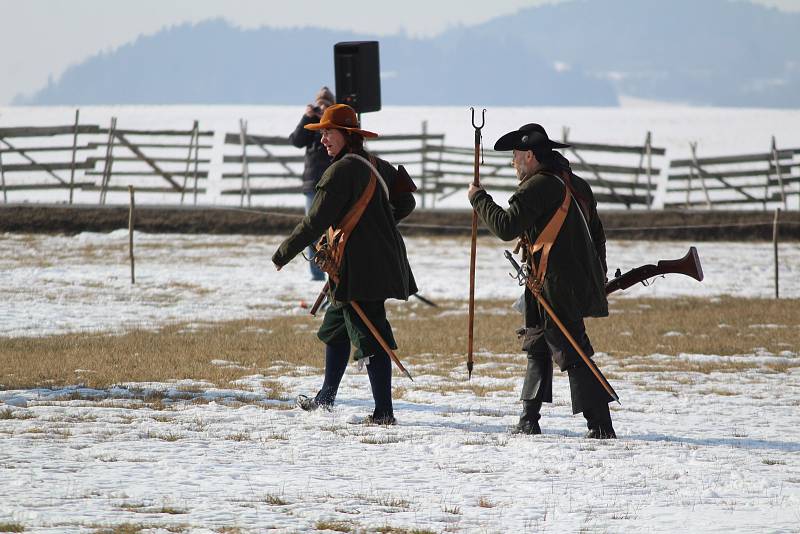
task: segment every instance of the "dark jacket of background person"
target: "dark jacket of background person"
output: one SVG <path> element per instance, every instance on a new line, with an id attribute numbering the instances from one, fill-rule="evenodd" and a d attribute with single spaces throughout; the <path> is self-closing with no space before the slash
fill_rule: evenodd
<path id="1" fill-rule="evenodd" d="M 588 317 L 608 316 L 608 305 L 605 292 L 605 237 L 602 225 L 596 211 L 596 203 L 589 184 L 573 174 L 570 181 L 577 194 L 585 200 L 588 207 L 588 228 L 580 212 L 575 198 L 571 201 L 568 214 L 550 252 L 546 276 L 542 294 L 562 322 L 572 322 Z M 470 201 L 483 220 L 495 235 L 504 240 L 512 240 L 524 234 L 532 244 L 564 200 L 565 184 L 557 177 L 568 163 L 561 155 L 542 164 L 534 173 L 523 180 L 509 200 L 509 208 L 503 211 L 486 191 L 480 189 Z M 525 288 L 525 326 L 555 326 L 530 292 Z"/>
<path id="2" fill-rule="evenodd" d="M 339 275 L 340 280 L 333 290 L 334 299 L 341 302 L 356 301 L 377 301 L 392 298 L 404 300 L 418 291 L 408 262 L 405 245 L 395 224 L 412 212 L 416 202 L 411 192 L 395 193 L 388 198 L 379 181 L 368 205 L 347 242 Z M 272 258 L 277 266 L 284 266 L 307 245 L 315 241 L 331 226 L 339 223 L 361 196 L 369 181 L 370 171 L 363 161 L 349 157 L 343 152 L 323 175 L 317 186 L 314 201 L 308 214 L 280 246 Z M 391 193 L 397 178 L 397 168 L 377 157 L 377 168 Z M 362 157 L 369 158 L 365 152 L 359 152 Z"/>
<path id="3" fill-rule="evenodd" d="M 331 163 L 331 159 L 321 141 L 321 136 L 319 132 L 308 130 L 304 128 L 307 124 L 318 123 L 319 117 L 310 117 L 303 115 L 295 130 L 289 135 L 289 140 L 296 148 L 305 148 L 304 165 L 304 169 L 302 181 L 302 192 L 305 194 L 314 193 L 316 184 L 317 184 L 325 171 Z"/>

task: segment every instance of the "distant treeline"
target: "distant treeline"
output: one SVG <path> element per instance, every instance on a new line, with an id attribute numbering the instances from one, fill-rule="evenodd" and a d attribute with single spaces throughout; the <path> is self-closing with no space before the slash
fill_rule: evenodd
<path id="1" fill-rule="evenodd" d="M 106 53 L 99 54 L 67 70 L 62 77 L 30 96 L 17 96 L 15 104 L 305 104 L 321 84 L 333 85 L 333 44 L 340 41 L 378 39 L 381 47 L 382 95 L 383 105 L 446 105 L 617 106 L 620 95 L 704 105 L 797 108 L 800 104 L 800 16 L 748 3 L 725 0 L 609 0 L 575 1 L 525 9 L 472 27 L 455 27 L 433 38 L 417 39 L 402 34 L 386 37 L 309 28 L 241 30 L 219 20 L 169 28 Z"/>

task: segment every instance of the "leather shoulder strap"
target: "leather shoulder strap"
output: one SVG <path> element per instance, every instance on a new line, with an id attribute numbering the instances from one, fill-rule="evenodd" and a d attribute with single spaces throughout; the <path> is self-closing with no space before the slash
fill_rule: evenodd
<path id="1" fill-rule="evenodd" d="M 357 201 L 352 206 L 339 223 L 337 227 L 329 227 L 327 234 L 327 241 L 330 246 L 334 247 L 332 251 L 332 258 L 337 272 L 343 257 L 345 246 L 353 230 L 359 221 L 373 196 L 376 189 L 377 181 L 376 175 L 373 171 L 374 166 L 370 166 L 370 175 L 369 182 Z"/>
<path id="2" fill-rule="evenodd" d="M 571 176 L 572 176 L 570 171 L 564 171 L 561 176 L 564 182 L 577 202 L 577 204 L 582 214 L 588 229 L 588 225 L 592 212 L 588 199 L 577 190 L 575 188 L 572 183 Z"/>
<path id="3" fill-rule="evenodd" d="M 375 174 L 371 172 L 369 182 L 359 198 L 353 205 L 346 215 L 341 220 L 338 227 L 342 232 L 349 235 L 360 219 L 372 197 L 376 189 L 377 181 Z"/>
<path id="4" fill-rule="evenodd" d="M 541 289 L 546 275 L 549 253 L 559 232 L 566 218 L 572 197 L 570 187 L 565 185 L 565 195 L 561 204 L 546 225 L 537 238 L 535 243 L 531 244 L 525 240 L 524 244 L 526 245 L 531 268 L 531 274 L 534 278 L 535 286 Z M 541 250 L 542 252 L 538 265 L 536 263 L 534 254 Z"/>

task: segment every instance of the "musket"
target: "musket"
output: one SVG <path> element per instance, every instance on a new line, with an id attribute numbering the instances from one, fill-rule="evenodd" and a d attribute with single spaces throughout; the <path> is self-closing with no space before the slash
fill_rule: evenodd
<path id="1" fill-rule="evenodd" d="M 469 283 L 469 310 L 468 333 L 468 344 L 467 367 L 470 380 L 473 368 L 473 343 L 474 321 L 474 304 L 475 282 L 477 230 L 478 215 L 477 211 L 473 209 L 472 218 L 472 224 Z M 470 107 L 472 115 L 472 124 L 475 130 L 474 157 L 474 173 L 472 185 L 480 187 L 479 170 L 480 163 L 479 158 L 481 143 L 481 130 L 485 123 L 485 108 L 482 112 L 480 125 L 476 124 L 475 119 L 475 109 Z"/>
<path id="2" fill-rule="evenodd" d="M 525 284 L 540 304 L 555 323 L 604 389 L 615 401 L 619 402 L 619 397 L 610 384 L 593 361 L 588 357 L 561 321 L 541 294 L 540 288 L 536 287 L 533 279 L 516 261 L 511 253 L 508 250 L 504 251 L 505 256 L 511 263 L 517 274 L 511 276 L 517 279 L 521 286 Z"/>
<path id="3" fill-rule="evenodd" d="M 674 260 L 659 260 L 656 265 L 648 264 L 637 267 L 622 275 L 618 268 L 614 278 L 605 285 L 606 296 L 618 290 L 624 290 L 640 282 L 644 283 L 647 279 L 661 275 L 675 273 L 689 276 L 701 282 L 704 277 L 699 257 L 695 247 L 691 246 L 686 255 L 682 258 Z"/>
<path id="4" fill-rule="evenodd" d="M 315 316 L 319 308 L 322 304 L 328 292 L 329 288 L 329 283 L 327 280 L 322 289 L 310 310 L 310 315 Z"/>

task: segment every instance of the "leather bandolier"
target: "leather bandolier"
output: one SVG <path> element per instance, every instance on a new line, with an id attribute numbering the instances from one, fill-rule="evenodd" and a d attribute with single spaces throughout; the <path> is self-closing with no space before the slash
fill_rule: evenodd
<path id="1" fill-rule="evenodd" d="M 336 227 L 330 226 L 326 233 L 315 245 L 316 253 L 313 260 L 323 272 L 327 273 L 332 280 L 337 283 L 346 244 L 353 230 L 363 214 L 376 189 L 377 179 L 374 172 L 371 172 L 369 182 L 359 198 Z M 376 163 L 374 157 L 370 155 L 370 161 L 374 167 Z"/>

